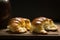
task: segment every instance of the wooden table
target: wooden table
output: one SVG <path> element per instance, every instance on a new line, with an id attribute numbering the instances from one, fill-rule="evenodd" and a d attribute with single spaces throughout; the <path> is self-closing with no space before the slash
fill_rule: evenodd
<path id="1" fill-rule="evenodd" d="M 17 39 L 15 38 L 22 39 L 60 39 L 60 24 L 58 22 L 57 27 L 58 27 L 58 31 L 55 32 L 49 31 L 47 35 L 35 34 L 29 32 L 22 34 L 17 34 L 11 33 L 7 31 L 9 29 L 4 29 L 0 30 L 0 39 Z"/>

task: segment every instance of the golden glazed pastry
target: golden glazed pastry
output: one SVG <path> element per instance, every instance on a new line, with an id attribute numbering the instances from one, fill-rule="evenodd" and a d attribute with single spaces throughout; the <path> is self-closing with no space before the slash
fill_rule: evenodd
<path id="1" fill-rule="evenodd" d="M 30 20 L 26 18 L 17 17 L 15 18 L 10 19 L 10 20 L 7 27 L 10 31 L 15 32 L 21 33 L 22 32 L 28 32 L 26 31 L 31 30 L 31 25 Z"/>
<path id="2" fill-rule="evenodd" d="M 53 19 L 51 19 L 44 17 L 37 17 L 39 18 L 36 18 L 32 21 L 33 29 L 34 27 L 33 31 L 38 33 L 42 33 L 46 34 L 48 32 L 45 30 L 53 30 L 51 31 L 57 30 L 57 27 L 52 20 Z"/>

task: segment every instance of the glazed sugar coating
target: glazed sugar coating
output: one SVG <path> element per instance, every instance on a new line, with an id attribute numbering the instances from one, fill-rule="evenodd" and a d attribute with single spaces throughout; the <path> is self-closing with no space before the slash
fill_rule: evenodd
<path id="1" fill-rule="evenodd" d="M 17 17 L 15 18 L 10 19 L 10 20 L 7 27 L 10 31 L 15 32 L 26 32 L 31 29 L 31 25 L 30 20 L 26 18 Z"/>
<path id="2" fill-rule="evenodd" d="M 25 21 L 25 27 L 28 29 L 26 30 L 31 30 L 31 23 L 29 19 L 25 18 L 22 19 Z"/>
<path id="3" fill-rule="evenodd" d="M 33 29 L 34 27 L 33 31 L 39 33 L 47 33 L 46 29 L 47 30 L 53 30 L 51 31 L 57 30 L 57 26 L 54 24 L 53 20 L 45 17 L 39 17 L 37 18 L 36 18 L 32 21 Z M 42 31 L 43 30 L 45 31 Z"/>

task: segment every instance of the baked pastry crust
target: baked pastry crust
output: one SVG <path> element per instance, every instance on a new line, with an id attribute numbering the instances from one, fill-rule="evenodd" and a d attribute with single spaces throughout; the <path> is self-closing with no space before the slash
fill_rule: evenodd
<path id="1" fill-rule="evenodd" d="M 11 19 L 10 20 L 7 27 L 10 31 L 15 32 L 21 33 L 24 32 L 22 33 L 29 31 L 27 30 L 31 30 L 31 24 L 29 19 L 20 17 L 16 17 Z"/>
<path id="2" fill-rule="evenodd" d="M 45 17 L 39 17 L 37 18 L 36 18 L 32 21 L 33 29 L 34 27 L 33 31 L 37 33 L 42 33 L 46 34 L 48 32 L 45 30 L 51 30 L 52 31 L 57 30 L 57 26 L 54 24 L 53 20 Z"/>

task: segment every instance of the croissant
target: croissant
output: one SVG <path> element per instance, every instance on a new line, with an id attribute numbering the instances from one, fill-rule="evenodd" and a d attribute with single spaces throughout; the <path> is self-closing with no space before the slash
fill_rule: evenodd
<path id="1" fill-rule="evenodd" d="M 33 31 L 37 33 L 40 33 L 47 34 L 47 31 L 46 30 L 52 31 L 57 30 L 57 25 L 54 24 L 53 20 L 45 17 L 39 17 L 37 18 L 36 18 L 32 21 L 33 29 L 34 27 Z"/>
<path id="2" fill-rule="evenodd" d="M 20 17 L 18 17 L 10 19 L 9 23 L 8 23 L 7 27 L 10 31 L 15 32 L 21 33 L 26 32 L 29 30 L 31 30 L 31 23 L 29 19 Z"/>

